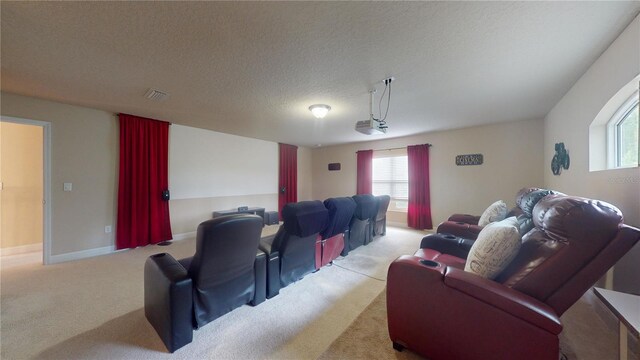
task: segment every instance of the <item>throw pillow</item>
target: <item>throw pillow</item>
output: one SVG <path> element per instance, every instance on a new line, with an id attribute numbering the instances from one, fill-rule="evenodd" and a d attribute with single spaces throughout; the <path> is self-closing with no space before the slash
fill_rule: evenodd
<path id="1" fill-rule="evenodd" d="M 507 206 L 505 202 L 501 200 L 499 200 L 489 206 L 483 213 L 478 221 L 478 225 L 484 227 L 490 223 L 503 220 L 505 218 L 508 211 Z"/>
<path id="2" fill-rule="evenodd" d="M 464 269 L 465 271 L 472 272 L 485 278 L 493 279 L 506 268 L 509 263 L 514 259 L 518 252 L 521 245 L 521 237 L 517 228 L 518 224 L 516 217 L 510 217 L 510 218 L 497 222 L 492 223 L 483 228 L 471 248 Z"/>

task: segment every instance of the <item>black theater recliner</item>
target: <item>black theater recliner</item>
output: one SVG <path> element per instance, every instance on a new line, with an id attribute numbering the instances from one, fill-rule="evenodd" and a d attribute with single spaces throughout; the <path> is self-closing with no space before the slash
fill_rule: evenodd
<path id="1" fill-rule="evenodd" d="M 315 243 L 319 234 L 326 226 L 329 213 L 321 201 L 304 201 L 284 205 L 282 212 L 283 222 L 276 234 L 262 239 L 260 243 L 260 249 L 266 253 L 268 258 L 267 275 L 267 299 L 278 294 L 280 289 L 302 278 L 315 270 Z"/>
<path id="2" fill-rule="evenodd" d="M 316 242 L 316 270 L 330 263 L 340 255 L 349 239 L 349 225 L 356 207 L 354 200 L 349 197 L 337 197 L 324 200 L 324 205 L 328 211 L 328 224 L 321 233 Z"/>
<path id="3" fill-rule="evenodd" d="M 390 203 L 390 199 L 391 199 L 389 195 L 381 195 L 375 197 L 378 203 L 378 207 L 377 214 L 375 218 L 373 229 L 373 236 L 382 236 L 386 234 L 386 214 Z"/>
<path id="4" fill-rule="evenodd" d="M 258 249 L 263 223 L 262 217 L 254 215 L 232 215 L 217 218 L 203 222 L 198 226 L 195 256 L 178 261 L 169 254 L 165 253 L 153 255 L 146 260 L 144 272 L 144 289 L 145 315 L 171 353 L 191 342 L 193 329 L 198 328 L 240 306 L 249 303 L 255 306 L 266 299 L 266 255 Z"/>
<path id="5" fill-rule="evenodd" d="M 375 197 L 370 194 L 362 194 L 360 195 L 355 195 L 352 197 L 356 204 L 356 208 L 349 227 L 349 240 L 345 245 L 342 255 L 345 256 L 352 250 L 360 246 L 368 244 L 372 240 L 373 226 L 377 213 L 378 203 Z"/>

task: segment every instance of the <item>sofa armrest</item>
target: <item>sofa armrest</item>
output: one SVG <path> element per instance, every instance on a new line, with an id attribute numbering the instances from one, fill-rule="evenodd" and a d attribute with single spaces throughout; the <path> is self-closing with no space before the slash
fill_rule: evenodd
<path id="1" fill-rule="evenodd" d="M 448 267 L 445 275 L 444 282 L 448 286 L 484 302 L 547 331 L 556 335 L 562 331 L 562 325 L 558 316 L 552 308 L 536 299 L 498 283 L 469 272 L 454 268 Z"/>
<path id="2" fill-rule="evenodd" d="M 558 360 L 559 342 L 557 334 L 561 329 L 560 321 L 547 306 L 522 294 L 516 295 L 514 290 L 508 289 L 495 290 L 503 285 L 496 284 L 487 290 L 475 290 L 476 285 L 463 274 L 439 263 L 426 261 L 414 256 L 401 256 L 390 265 L 387 279 L 387 313 L 390 338 L 396 348 L 406 347 L 426 358 L 439 359 L 507 359 L 528 358 Z M 489 280 L 478 278 L 480 284 Z"/>
<path id="3" fill-rule="evenodd" d="M 480 216 L 473 215 L 467 214 L 452 214 L 448 219 L 448 221 L 459 222 L 460 222 L 473 225 L 477 225 L 479 221 L 480 217 Z"/>
<path id="4" fill-rule="evenodd" d="M 445 221 L 439 225 L 437 229 L 437 233 L 441 233 L 450 234 L 466 239 L 475 240 L 482 229 L 481 226 L 459 222 L 449 221 Z"/>
<path id="5" fill-rule="evenodd" d="M 162 253 L 151 256 L 146 260 L 144 270 L 144 298 L 145 316 L 154 328 L 169 351 L 173 352 L 192 341 L 193 331 L 193 308 L 192 279 L 188 277 L 187 271 L 177 260 L 167 253 Z"/>
<path id="6" fill-rule="evenodd" d="M 259 249 L 265 253 L 267 258 L 266 285 L 266 298 L 270 299 L 278 294 L 281 287 L 280 280 L 280 266 L 279 251 L 272 246 L 276 235 L 272 235 L 260 239 Z"/>
<path id="7" fill-rule="evenodd" d="M 439 233 L 427 235 L 423 238 L 420 245 L 420 249 L 432 249 L 444 254 L 451 255 L 462 259 L 466 259 L 472 246 L 475 241 L 473 240 L 466 239 L 449 234 Z"/>

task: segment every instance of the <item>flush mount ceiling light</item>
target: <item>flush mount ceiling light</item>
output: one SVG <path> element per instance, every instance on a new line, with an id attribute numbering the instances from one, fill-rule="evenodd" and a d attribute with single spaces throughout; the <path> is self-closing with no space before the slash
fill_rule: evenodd
<path id="1" fill-rule="evenodd" d="M 330 106 L 323 104 L 314 104 L 309 107 L 309 109 L 315 117 L 320 119 L 325 117 L 331 108 Z"/>

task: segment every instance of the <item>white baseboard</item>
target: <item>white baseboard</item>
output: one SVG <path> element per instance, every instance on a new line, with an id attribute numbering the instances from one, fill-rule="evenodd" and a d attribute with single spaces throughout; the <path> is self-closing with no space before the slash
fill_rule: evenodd
<path id="1" fill-rule="evenodd" d="M 196 231 L 192 231 L 192 232 L 183 233 L 179 234 L 174 234 L 173 237 L 172 241 L 179 241 L 188 239 L 193 238 L 195 238 L 196 234 Z"/>
<path id="2" fill-rule="evenodd" d="M 29 253 L 38 252 L 42 252 L 43 248 L 43 243 L 34 243 L 36 244 L 31 244 L 12 247 L 0 249 L 0 256 L 8 256 Z"/>
<path id="3" fill-rule="evenodd" d="M 84 250 L 57 255 L 50 255 L 50 262 L 51 264 L 64 262 L 92 257 L 97 256 L 109 254 L 115 252 L 115 246 L 111 245 L 113 246 L 109 246 L 98 248 Z"/>

